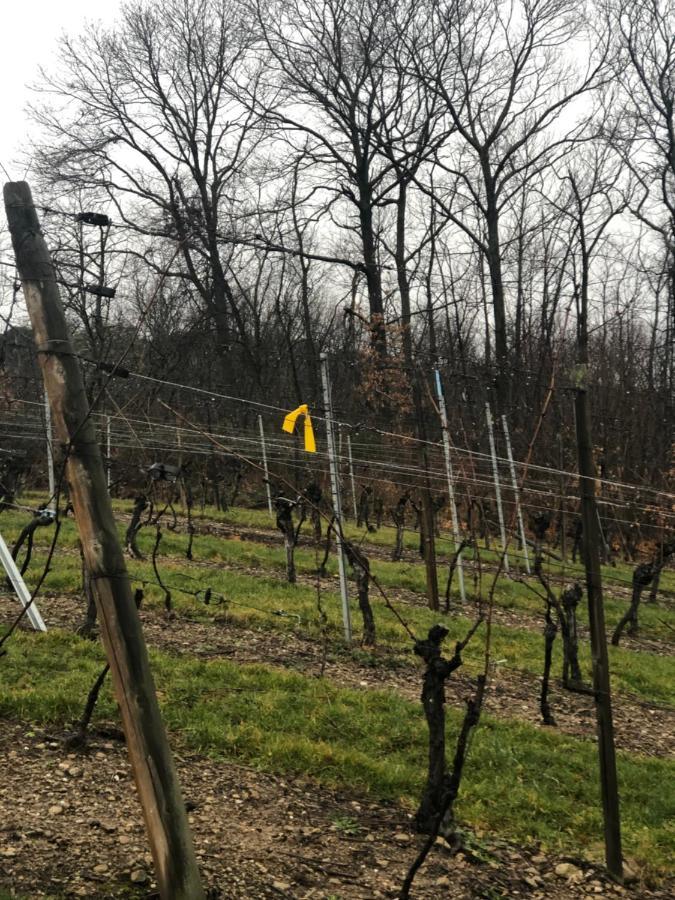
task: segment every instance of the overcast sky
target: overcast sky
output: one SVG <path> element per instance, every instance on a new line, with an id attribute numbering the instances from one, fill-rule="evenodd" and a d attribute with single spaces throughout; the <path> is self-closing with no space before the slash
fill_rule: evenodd
<path id="1" fill-rule="evenodd" d="M 31 0 L 8 0 L 3 5 L 3 45 L 0 57 L 0 160 L 7 173 L 0 171 L 3 182 L 8 175 L 13 179 L 23 178 L 25 170 L 15 162 L 20 151 L 25 145 L 30 128 L 25 109 L 30 97 L 27 86 L 36 80 L 40 66 L 50 67 L 54 65 L 57 40 L 61 33 L 76 34 L 87 20 L 113 21 L 122 0 Z"/>

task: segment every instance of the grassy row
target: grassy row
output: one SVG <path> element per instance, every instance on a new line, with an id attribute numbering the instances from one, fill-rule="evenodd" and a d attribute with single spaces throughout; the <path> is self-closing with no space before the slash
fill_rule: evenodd
<path id="1" fill-rule="evenodd" d="M 285 572 L 285 554 L 283 547 L 201 533 L 194 538 L 194 555 L 196 560 L 260 567 L 279 574 Z M 386 590 L 404 589 L 421 594 L 425 594 L 425 572 L 422 562 L 396 562 L 372 559 L 371 571 Z M 541 599 L 523 583 L 504 577 L 499 577 L 494 599 L 499 607 L 540 615 L 543 607 Z M 640 610 L 641 635 L 672 643 L 675 630 L 675 605 L 643 603 Z M 617 598 L 610 593 L 619 578 L 623 587 L 630 583 L 631 570 L 606 567 L 604 573 L 608 590 L 605 599 L 605 610 L 608 628 L 613 628 L 625 612 L 629 601 L 626 595 Z M 238 527 L 270 527 L 270 520 L 267 511 L 232 509 L 225 513 L 212 510 L 214 521 L 226 521 Z M 164 528 L 160 553 L 184 557 L 187 541 L 186 534 Z M 300 546 L 295 553 L 297 569 L 300 574 L 313 574 L 317 565 L 317 550 Z M 3 514 L 3 527 L 8 540 L 13 538 L 25 522 L 25 514 L 12 511 Z M 60 537 L 60 545 L 74 548 L 78 539 L 72 521 L 65 520 Z M 366 536 L 366 543 L 385 541 L 389 547 L 393 542 L 392 529 L 383 528 L 380 532 Z M 154 528 L 140 532 L 139 545 L 149 555 L 155 538 Z M 564 570 L 566 580 L 583 579 L 580 567 L 567 564 Z M 662 576 L 662 588 L 675 590 L 675 576 L 666 569 Z M 49 541 L 49 531 L 36 532 L 36 547 L 45 547 Z M 546 563 L 547 572 L 553 576 L 563 571 L 555 560 Z M 487 571 L 482 578 L 484 596 L 492 582 L 492 575 Z M 469 597 L 474 594 L 474 582 L 467 568 L 466 584 Z M 579 607 L 579 622 L 584 625 L 587 621 L 586 605 L 582 603 Z M 337 575 L 337 566 L 333 555 L 328 564 L 329 573 Z M 118 512 L 129 510 L 131 504 L 118 501 L 115 505 Z M 351 537 L 362 538 L 353 525 L 347 525 L 346 530 Z M 494 553 L 482 551 L 481 557 L 485 563 L 496 557 Z M 455 603 L 459 602 L 456 576 L 451 597 Z M 444 592 L 446 575 L 442 566 L 439 571 L 441 588 Z M 408 537 L 416 545 L 419 536 L 412 534 Z M 531 584 L 541 593 L 541 588 L 534 579 Z M 119 525 L 120 536 L 124 534 L 124 526 Z"/>
<path id="2" fill-rule="evenodd" d="M 243 507 L 232 507 L 224 512 L 208 505 L 203 512 L 196 510 L 194 516 L 196 523 L 228 524 L 237 527 L 276 531 L 273 520 L 266 509 L 255 509 Z M 353 520 L 347 520 L 344 526 L 345 535 L 350 539 L 381 550 L 392 550 L 395 543 L 395 528 L 385 525 L 374 532 L 368 532 L 363 528 L 357 528 Z M 603 566 L 603 574 L 609 589 L 613 586 L 629 587 L 634 566 L 618 558 L 614 566 Z M 573 563 L 570 558 L 564 562 L 551 558 L 546 558 L 546 569 L 552 575 L 563 574 L 570 579 L 584 579 L 584 570 L 580 561 Z M 448 530 L 444 530 L 437 542 L 436 550 L 439 560 L 446 562 L 454 553 L 454 543 Z M 487 550 L 481 541 L 481 559 L 486 563 L 495 563 L 499 560 L 498 542 L 493 541 L 491 550 Z M 662 574 L 661 587 L 666 591 L 675 592 L 675 571 L 666 567 Z M 419 544 L 419 533 L 407 528 L 403 539 L 406 550 L 417 551 Z M 516 569 L 523 569 L 522 553 L 513 541 L 510 548 L 511 558 Z M 23 526 L 26 514 L 7 510 L 3 515 L 3 521 L 14 524 L 13 517 Z M 117 513 L 130 513 L 133 504 L 128 500 L 113 500 L 113 506 Z M 29 493 L 23 502 L 36 504 L 45 498 L 41 495 Z M 312 525 L 307 520 L 300 531 L 304 536 L 311 536 Z M 178 506 L 178 512 L 183 516 L 182 508 Z"/>
<path id="3" fill-rule="evenodd" d="M 238 760 L 268 771 L 310 775 L 324 785 L 354 791 L 374 799 L 399 801 L 413 808 L 422 787 L 426 755 L 426 729 L 421 708 L 392 692 L 346 690 L 331 683 L 260 665 L 239 666 L 223 660 L 199 661 L 152 651 L 151 657 L 166 724 L 183 746 L 218 759 Z M 459 817 L 466 823 L 514 842 L 540 843 L 551 850 L 577 852 L 581 846 L 592 859 L 601 856 L 601 817 L 598 800 L 597 759 L 593 745 L 521 724 L 494 720 L 486 716 L 475 734 L 458 809 Z M 69 633 L 54 631 L 46 635 L 18 634 L 0 663 L 0 715 L 33 723 L 62 725 L 76 718 L 102 660 L 100 648 Z M 650 872 L 665 871 L 675 840 L 675 795 L 663 788 L 675 778 L 675 761 L 641 758 L 620 752 L 619 759 L 625 850 Z M 98 715 L 107 718 L 117 715 L 108 687 L 102 694 Z M 454 742 L 461 714 L 449 710 L 449 740 Z"/>
<path id="4" fill-rule="evenodd" d="M 318 623 L 316 589 L 308 584 L 289 585 L 283 578 L 283 550 L 261 544 L 206 536 L 197 543 L 197 554 L 202 559 L 209 557 L 212 565 L 202 566 L 178 558 L 161 560 L 161 571 L 167 583 L 192 592 L 209 585 L 214 593 L 214 600 L 221 595 L 227 602 L 226 614 L 241 622 L 253 622 L 274 628 L 288 628 L 298 620 L 272 615 L 279 610 L 300 618 L 301 632 L 318 637 Z M 675 680 L 675 658 L 611 647 L 610 652 L 613 686 L 620 692 L 629 692 L 649 701 L 673 705 L 672 686 Z M 502 626 L 494 626 L 493 658 L 506 667 L 540 675 L 542 666 L 542 638 L 535 632 Z M 43 590 L 56 593 L 78 591 L 81 583 L 80 558 L 75 553 L 58 555 Z M 400 653 L 409 653 L 410 641 L 393 615 L 385 606 L 377 592 L 372 591 L 380 643 Z M 342 631 L 336 578 L 322 584 L 322 597 L 332 639 L 339 641 Z M 207 618 L 224 615 L 225 607 L 214 603 L 207 607 L 194 598 L 173 590 L 173 603 L 182 615 Z M 415 633 L 421 636 L 440 617 L 424 607 L 399 604 L 398 607 Z M 149 562 L 130 561 L 129 566 L 133 579 L 147 582 L 146 595 L 150 604 L 161 603 L 162 593 L 154 584 L 155 575 Z M 462 637 L 471 623 L 468 614 L 442 618 L 454 640 Z M 259 566 L 268 570 L 266 574 L 251 574 L 224 569 L 218 565 L 218 561 Z M 474 671 L 481 663 L 481 649 L 477 642 L 466 651 L 468 668 Z M 184 537 L 167 531 L 165 551 L 184 549 Z M 60 540 L 65 545 L 75 545 L 75 532 L 72 522 L 65 522 Z M 44 550 L 38 550 L 35 556 L 28 582 L 39 572 L 44 561 Z M 580 649 L 582 667 L 590 671 L 590 651 L 583 643 Z M 396 581 L 396 568 L 406 569 L 404 564 L 383 563 L 390 578 Z M 554 671 L 560 671 L 561 641 L 556 641 Z M 352 615 L 356 633 L 359 628 L 359 613 L 352 603 Z M 48 616 L 48 598 L 40 602 L 43 613 Z M 523 586 L 505 581 L 503 586 L 524 590 Z M 147 534 L 143 539 L 147 551 L 153 536 Z M 48 536 L 46 530 L 39 535 L 42 543 Z M 309 554 L 312 568 L 317 564 Z"/>
<path id="5" fill-rule="evenodd" d="M 207 520 L 244 527 L 250 527 L 267 529 L 274 526 L 267 511 L 236 507 L 223 512 L 210 508 L 204 512 Z M 363 540 L 364 544 L 391 550 L 395 543 L 395 528 L 383 525 L 378 531 L 369 533 L 362 528 L 357 529 L 353 521 L 347 521 L 345 525 L 345 535 L 353 540 Z M 557 574 L 563 571 L 569 577 L 583 578 L 584 570 L 580 561 L 573 563 L 570 558 L 564 562 L 548 557 L 547 566 L 552 574 Z M 630 583 L 634 566 L 617 559 L 615 565 L 602 567 L 609 584 L 614 581 Z M 446 529 L 437 541 L 437 554 L 440 559 L 448 559 L 454 551 L 454 544 L 449 533 Z M 500 554 L 498 541 L 493 541 L 492 549 L 486 550 L 481 541 L 481 558 L 488 563 L 497 562 Z M 404 545 L 407 550 L 416 551 L 419 544 L 419 534 L 409 529 L 404 532 Z M 664 570 L 662 581 L 664 589 L 675 591 L 675 571 Z M 510 549 L 512 559 L 522 568 L 524 564 L 521 552 L 516 542 L 512 542 Z M 312 529 L 308 523 L 303 526 L 302 533 L 309 535 Z M 532 551 L 530 547 L 529 555 L 532 562 Z"/>

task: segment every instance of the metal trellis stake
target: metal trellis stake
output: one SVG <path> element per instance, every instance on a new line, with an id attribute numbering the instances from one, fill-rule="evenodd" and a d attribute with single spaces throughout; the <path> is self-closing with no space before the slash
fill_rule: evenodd
<path id="1" fill-rule="evenodd" d="M 502 547 L 504 572 L 509 573 L 508 557 L 506 553 L 506 536 L 502 505 L 501 492 L 495 444 L 492 413 L 491 414 L 490 404 L 486 402 L 486 415 L 492 463 L 496 502 Z"/>
<path id="2" fill-rule="evenodd" d="M 268 508 L 270 517 L 274 518 L 271 489 L 269 481 L 269 474 L 267 457 L 265 436 L 262 416 L 258 414 L 258 420 L 261 443 L 262 458 L 267 499 Z"/>
<path id="3" fill-rule="evenodd" d="M 521 547 L 523 553 L 525 568 L 528 575 L 531 573 L 528 550 L 519 496 L 519 492 L 511 445 L 509 431 L 506 416 L 502 415 L 502 422 L 509 465 L 515 504 Z"/>
<path id="4" fill-rule="evenodd" d="M 460 537 L 459 522 L 454 489 L 454 478 L 450 454 L 449 431 L 447 409 L 443 392 L 441 379 L 439 371 L 435 369 L 435 381 L 441 421 L 444 453 L 454 540 L 457 557 L 457 569 L 459 589 L 462 603 L 466 602 L 462 555 L 459 549 L 461 541 Z"/>
<path id="5" fill-rule="evenodd" d="M 1 534 L 0 537 L 0 560 L 6 572 L 23 607 L 27 609 L 27 616 L 31 624 L 36 631 L 46 632 L 47 629 L 36 605 L 35 602 L 31 603 L 31 593 L 27 588 L 14 559 Z"/>
<path id="6" fill-rule="evenodd" d="M 351 437 L 348 433 L 347 438 L 348 459 L 350 478 L 355 521 L 358 521 L 358 511 L 355 481 L 352 450 Z"/>
<path id="7" fill-rule="evenodd" d="M 106 417 L 106 479 L 108 490 L 110 492 L 111 478 L 111 418 L 109 414 Z"/>
<path id="8" fill-rule="evenodd" d="M 44 390 L 44 403 L 45 421 L 46 439 L 49 497 L 48 507 L 53 510 L 55 507 L 55 477 L 54 466 L 53 443 L 53 437 L 51 413 L 46 384 Z"/>
<path id="9" fill-rule="evenodd" d="M 345 640 L 351 644 L 352 634 L 345 561 L 343 548 L 342 531 L 342 514 L 340 490 L 336 455 L 335 434 L 333 423 L 333 415 L 331 389 L 328 367 L 327 354 L 321 353 L 320 360 L 326 422 L 328 451 L 333 507 L 335 518 L 336 544 L 338 563 Z"/>

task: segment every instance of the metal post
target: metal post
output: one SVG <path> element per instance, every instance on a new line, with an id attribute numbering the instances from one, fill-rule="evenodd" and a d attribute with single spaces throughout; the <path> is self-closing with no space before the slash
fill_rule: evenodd
<path id="1" fill-rule="evenodd" d="M 51 412 L 46 385 L 44 388 L 44 400 L 45 422 L 47 453 L 48 483 L 49 483 L 49 498 L 48 507 L 53 510 L 55 507 L 55 478 L 54 467 L 53 444 L 53 437 L 51 417 Z"/>
<path id="2" fill-rule="evenodd" d="M 106 476 L 108 491 L 110 493 L 111 477 L 111 419 L 110 415 L 106 415 Z"/>
<path id="3" fill-rule="evenodd" d="M 508 558 L 506 552 L 506 536 L 502 505 L 501 496 L 501 490 L 498 469 L 493 427 L 493 422 L 492 415 L 489 403 L 486 403 L 486 416 L 488 428 L 488 433 L 492 462 L 496 501 L 498 517 L 502 546 L 504 572 L 509 573 Z"/>
<path id="4" fill-rule="evenodd" d="M 563 435 L 562 437 L 562 430 L 559 434 L 559 468 L 561 473 L 560 478 L 561 519 L 561 552 L 563 563 L 566 561 L 567 551 L 566 540 L 567 536 L 566 532 L 567 528 L 565 503 L 566 499 L 566 480 L 563 473 L 565 469 L 564 460 Z"/>
<path id="5" fill-rule="evenodd" d="M 27 616 L 31 624 L 36 631 L 46 632 L 47 629 L 35 603 L 31 603 L 31 595 L 25 584 L 18 568 L 1 534 L 0 536 L 0 560 L 8 576 L 23 607 L 27 609 Z"/>
<path id="6" fill-rule="evenodd" d="M 355 521 L 358 521 L 358 511 L 356 491 L 351 440 L 351 436 L 347 434 L 348 460 L 352 495 Z"/>
<path id="7" fill-rule="evenodd" d="M 454 478 L 450 455 L 449 432 L 447 410 L 443 393 L 441 379 L 439 371 L 435 369 L 435 381 L 441 421 L 444 453 L 453 531 L 455 550 L 457 554 L 457 569 L 460 594 L 462 603 L 466 602 L 462 556 L 459 550 L 461 540 L 460 538 L 459 523 L 454 488 Z"/>
<path id="8" fill-rule="evenodd" d="M 340 489 L 336 457 L 335 432 L 333 426 L 333 418 L 331 389 L 329 377 L 327 354 L 321 353 L 320 360 L 325 412 L 328 450 L 333 506 L 335 517 L 336 541 L 344 629 L 346 642 L 351 643 L 352 635 L 347 585 L 346 569 L 342 543 L 342 515 Z"/>
<path id="9" fill-rule="evenodd" d="M 528 575 L 531 574 L 528 551 L 519 497 L 519 492 L 514 463 L 506 415 L 502 415 L 502 422 L 513 490 L 521 547 L 523 553 L 525 568 Z"/>
<path id="10" fill-rule="evenodd" d="M 269 475 L 265 437 L 262 416 L 258 415 L 258 421 L 260 434 L 263 465 L 268 507 L 270 517 L 274 517 L 272 501 L 271 489 L 269 481 Z"/>

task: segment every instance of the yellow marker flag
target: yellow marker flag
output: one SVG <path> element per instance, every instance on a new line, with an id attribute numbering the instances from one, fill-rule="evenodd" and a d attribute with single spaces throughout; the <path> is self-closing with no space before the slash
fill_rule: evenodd
<path id="1" fill-rule="evenodd" d="M 285 418 L 283 423 L 282 430 L 289 433 L 293 433 L 299 416 L 304 416 L 304 450 L 312 453 L 316 452 L 316 446 L 313 428 L 307 404 L 303 404 L 288 414 Z"/>

